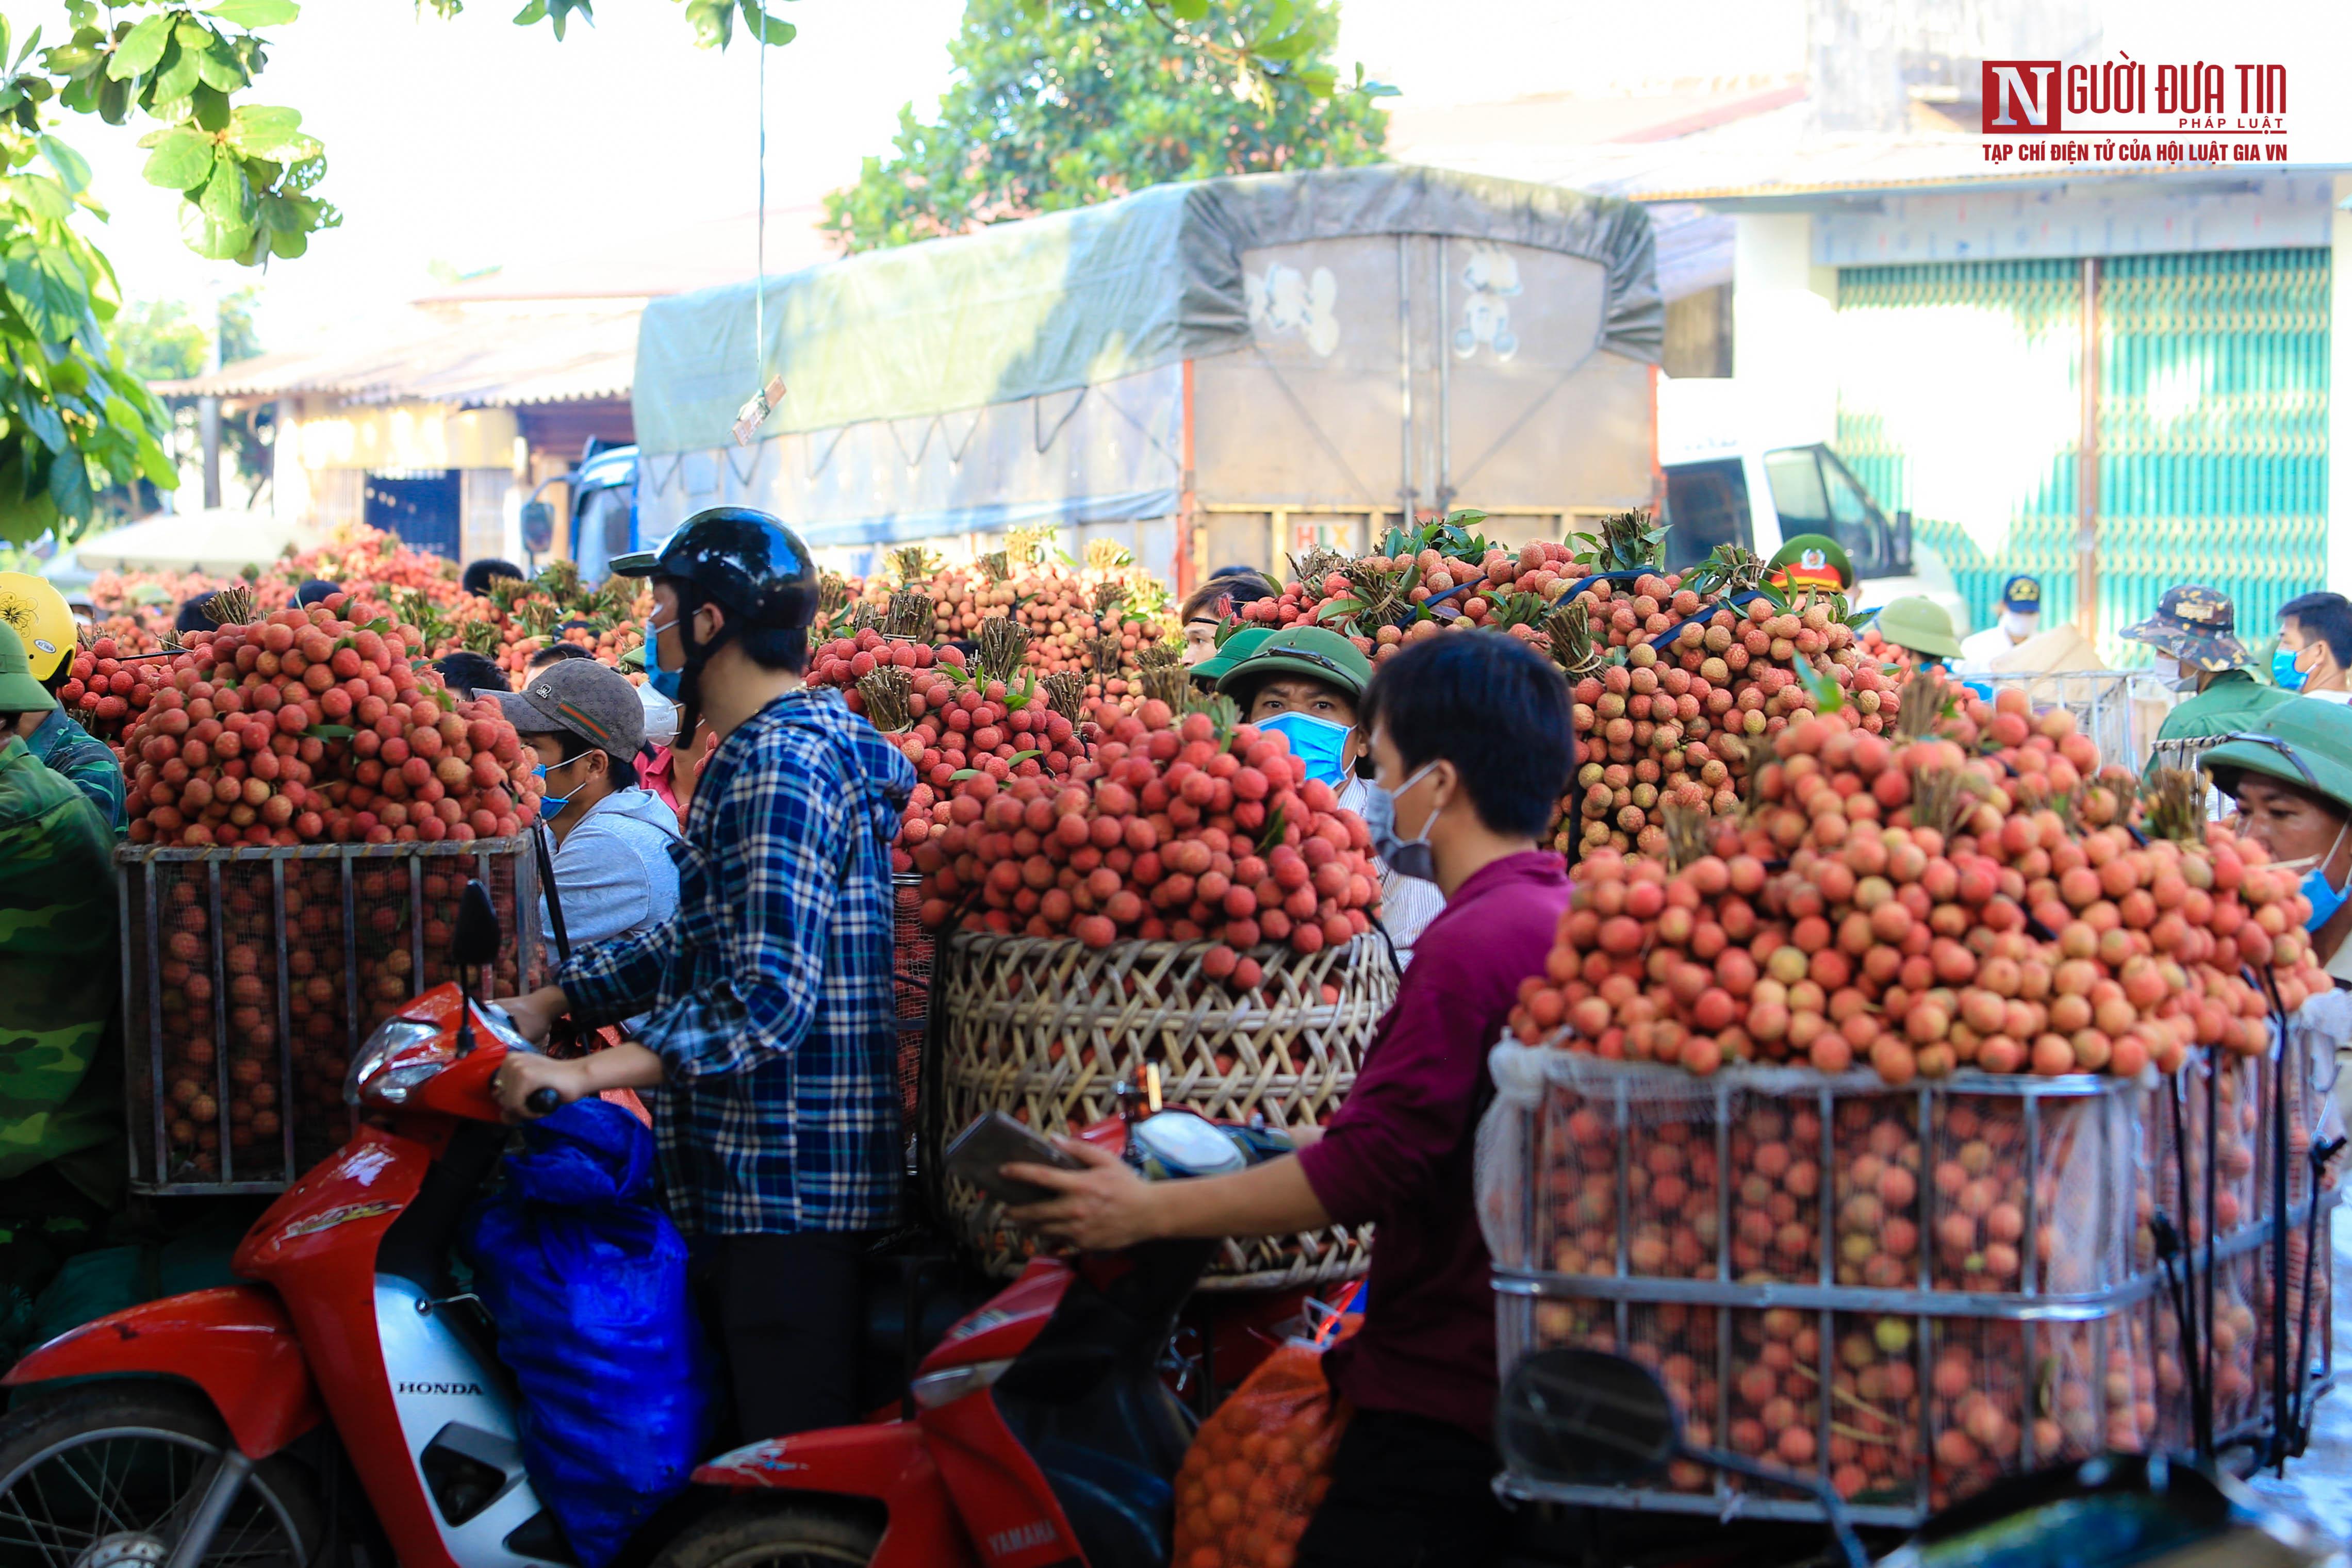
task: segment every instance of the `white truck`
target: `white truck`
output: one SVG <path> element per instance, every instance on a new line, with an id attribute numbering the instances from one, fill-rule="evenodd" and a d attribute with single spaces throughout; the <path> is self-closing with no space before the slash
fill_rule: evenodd
<path id="1" fill-rule="evenodd" d="M 1803 534 L 1828 535 L 1845 548 L 1857 575 L 1857 603 L 1874 607 L 1913 594 L 1943 605 L 1960 638 L 1971 631 L 1969 613 L 1947 566 L 1932 549 L 1915 545 L 1907 510 L 1889 517 L 1829 446 L 1828 433 L 1798 413 L 1809 400 L 1776 398 L 1769 389 L 1738 379 L 1661 379 L 1657 400 L 1657 451 L 1665 479 L 1668 569 L 1685 570 L 1727 542 L 1769 559 L 1790 538 Z"/>

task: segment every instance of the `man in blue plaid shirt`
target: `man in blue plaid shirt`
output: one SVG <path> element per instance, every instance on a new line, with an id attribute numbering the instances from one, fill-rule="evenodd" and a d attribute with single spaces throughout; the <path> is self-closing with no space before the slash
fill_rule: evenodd
<path id="1" fill-rule="evenodd" d="M 905 756 L 833 693 L 801 684 L 819 582 L 802 541 L 763 513 L 720 507 L 688 519 L 656 558 L 622 558 L 615 571 L 653 577 L 656 611 L 647 634 L 649 672 L 720 738 L 694 794 L 678 860 L 681 898 L 675 916 L 647 932 L 574 955 L 553 986 L 506 1004 L 525 1033 L 536 1039 L 562 1012 L 592 1024 L 652 1012 L 635 1042 L 568 1061 L 516 1054 L 501 1068 L 496 1088 L 509 1113 L 525 1114 L 533 1092 L 552 1089 L 559 1103 L 621 1086 L 647 1091 L 672 1218 L 691 1239 L 708 1314 L 725 1353 L 740 1436 L 746 1440 L 852 1423 L 859 1417 L 855 1376 L 863 1317 L 858 1262 L 871 1234 L 896 1218 L 900 1160 L 889 846 L 915 775 Z"/>

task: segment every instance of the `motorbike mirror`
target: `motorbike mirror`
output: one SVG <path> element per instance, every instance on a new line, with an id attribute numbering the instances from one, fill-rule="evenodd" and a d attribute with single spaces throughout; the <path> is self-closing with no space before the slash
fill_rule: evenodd
<path id="1" fill-rule="evenodd" d="M 554 512 L 551 504 L 542 501 L 530 501 L 521 507 L 520 523 L 521 538 L 526 550 L 532 553 L 543 552 L 551 548 L 553 537 Z"/>
<path id="2" fill-rule="evenodd" d="M 1632 1483 L 1658 1474 L 1680 1449 L 1680 1433 L 1671 1400 L 1658 1379 L 1643 1365 L 1622 1357 L 1592 1350 L 1559 1348 L 1537 1351 L 1521 1359 L 1512 1370 L 1498 1405 L 1497 1441 L 1507 1467 L 1517 1473 L 1557 1484 L 1607 1485 Z"/>
<path id="3" fill-rule="evenodd" d="M 488 890 L 478 881 L 468 881 L 462 897 L 452 945 L 452 962 L 458 969 L 470 972 L 496 961 L 502 941 L 502 930 Z"/>

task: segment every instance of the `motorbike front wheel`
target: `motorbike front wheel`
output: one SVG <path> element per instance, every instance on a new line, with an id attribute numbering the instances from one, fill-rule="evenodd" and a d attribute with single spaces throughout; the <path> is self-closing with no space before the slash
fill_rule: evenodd
<path id="1" fill-rule="evenodd" d="M 228 1568 L 304 1568 L 312 1562 L 321 1538 L 321 1510 L 307 1471 L 283 1456 L 253 1463 L 240 1455 L 210 1404 L 193 1392 L 162 1382 L 114 1382 L 81 1385 L 54 1394 L 34 1393 L 0 1423 L 0 1568 L 157 1568 L 215 1563 Z"/>
<path id="2" fill-rule="evenodd" d="M 879 1532 L 858 1521 L 803 1507 L 762 1508 L 740 1504 L 715 1513 L 686 1531 L 662 1552 L 654 1568 L 865 1568 L 879 1546 Z"/>

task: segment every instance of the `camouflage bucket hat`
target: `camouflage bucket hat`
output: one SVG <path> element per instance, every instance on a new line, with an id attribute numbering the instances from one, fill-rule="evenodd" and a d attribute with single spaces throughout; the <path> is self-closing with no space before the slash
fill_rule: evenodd
<path id="1" fill-rule="evenodd" d="M 2173 587 L 2161 595 L 2156 612 L 2145 621 L 2122 630 L 2118 635 L 2172 653 L 2185 667 L 2217 674 L 2243 667 L 2248 662 L 2245 647 L 2234 637 L 2234 609 L 2230 597 L 2210 586 L 2190 584 Z"/>

